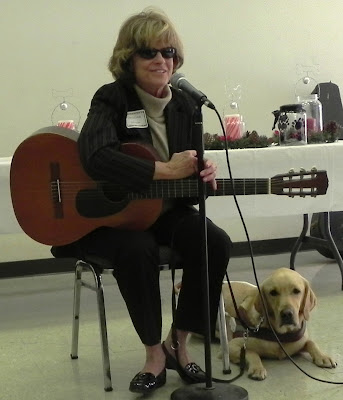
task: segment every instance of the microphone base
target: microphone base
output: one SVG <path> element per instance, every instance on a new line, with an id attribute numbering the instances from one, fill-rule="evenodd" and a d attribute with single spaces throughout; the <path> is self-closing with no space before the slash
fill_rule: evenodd
<path id="1" fill-rule="evenodd" d="M 192 384 L 178 389 L 174 391 L 171 395 L 171 400 L 248 400 L 248 392 L 243 388 L 232 384 L 226 383 L 216 383 L 215 386 L 208 388 L 203 384 Z"/>

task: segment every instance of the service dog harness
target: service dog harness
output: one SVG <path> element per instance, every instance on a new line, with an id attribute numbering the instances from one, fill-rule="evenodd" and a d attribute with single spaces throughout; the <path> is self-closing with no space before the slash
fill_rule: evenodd
<path id="1" fill-rule="evenodd" d="M 253 326 L 249 320 L 245 309 L 239 306 L 238 311 L 239 317 L 235 318 L 236 328 L 235 332 L 233 332 L 233 338 L 243 337 L 246 341 L 248 337 L 253 337 L 258 338 L 264 340 L 276 342 L 287 343 L 295 342 L 303 337 L 306 329 L 306 323 L 307 322 L 303 321 L 301 327 L 296 331 L 286 333 L 282 334 L 277 334 L 277 338 L 275 332 L 271 328 L 265 327 L 260 327 L 260 326 L 264 320 L 262 316 L 257 326 Z"/>

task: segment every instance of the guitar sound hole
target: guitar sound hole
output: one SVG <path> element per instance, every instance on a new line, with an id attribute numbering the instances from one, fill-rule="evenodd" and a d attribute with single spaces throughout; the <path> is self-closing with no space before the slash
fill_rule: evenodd
<path id="1" fill-rule="evenodd" d="M 101 189 L 106 198 L 110 200 L 110 201 L 117 202 L 121 201 L 127 197 L 127 190 L 126 190 L 122 187 L 118 185 L 110 183 L 105 183 L 101 184 Z"/>

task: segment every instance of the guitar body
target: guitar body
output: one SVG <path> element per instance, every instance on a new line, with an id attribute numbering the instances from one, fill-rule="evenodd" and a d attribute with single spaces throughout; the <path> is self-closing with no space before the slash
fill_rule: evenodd
<path id="1" fill-rule="evenodd" d="M 104 193 L 100 185 L 89 177 L 84 171 L 81 165 L 76 141 L 78 134 L 73 131 L 58 127 L 49 127 L 38 131 L 22 142 L 16 150 L 12 160 L 10 175 L 10 181 L 12 201 L 16 217 L 24 232 L 33 239 L 41 243 L 49 245 L 62 245 L 70 243 L 80 238 L 100 226 L 107 226 L 135 230 L 143 230 L 148 228 L 158 217 L 161 211 L 162 199 L 137 200 L 129 201 L 124 198 L 117 201 L 110 200 Z M 137 144 L 139 150 L 137 156 L 153 159 L 154 155 Z M 79 209 L 83 203 L 88 206 L 90 215 L 86 216 L 80 214 Z M 82 201 L 82 192 L 91 195 L 86 202 Z M 128 145 L 128 153 L 135 153 L 135 145 Z M 92 208 L 95 213 L 92 217 Z"/>

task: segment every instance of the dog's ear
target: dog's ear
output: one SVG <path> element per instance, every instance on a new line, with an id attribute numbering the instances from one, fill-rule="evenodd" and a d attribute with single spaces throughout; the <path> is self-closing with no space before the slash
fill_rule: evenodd
<path id="1" fill-rule="evenodd" d="M 254 306 L 257 312 L 258 312 L 262 315 L 264 315 L 265 314 L 262 300 L 261 296 L 263 296 L 263 289 L 261 289 L 261 295 L 258 290 L 255 298 Z M 265 297 L 264 298 L 265 300 Z"/>
<path id="2" fill-rule="evenodd" d="M 268 300 L 268 298 L 262 285 L 260 289 L 261 290 L 261 294 L 258 293 L 256 297 L 255 304 L 255 308 L 259 313 L 261 315 L 265 318 L 266 318 L 266 312 L 270 318 L 274 316 L 274 312 L 272 307 Z M 261 297 L 262 295 L 263 299 Z"/>
<path id="3" fill-rule="evenodd" d="M 241 307 L 245 309 L 252 326 L 257 326 L 260 322 L 261 316 L 264 316 L 264 311 L 262 302 L 258 288 L 256 288 L 253 293 L 252 293 L 242 302 Z"/>
<path id="4" fill-rule="evenodd" d="M 249 295 L 245 296 L 245 297 L 240 305 L 243 308 L 247 311 L 251 310 L 253 308 L 257 292 L 258 291 L 253 290 L 255 291 L 249 293 Z"/>
<path id="5" fill-rule="evenodd" d="M 256 287 L 256 290 L 250 291 L 250 292 L 243 300 L 239 305 L 238 309 L 239 313 L 239 316 L 247 326 L 255 326 L 259 323 L 260 319 L 260 314 L 256 311 L 255 306 L 256 296 L 258 295 L 258 291 Z"/>
<path id="6" fill-rule="evenodd" d="M 302 278 L 304 279 L 305 289 L 304 295 L 303 297 L 301 306 L 300 311 L 304 316 L 305 320 L 309 320 L 310 312 L 316 305 L 317 304 L 317 300 L 315 295 L 313 291 L 310 286 L 309 282 L 306 279 Z"/>
<path id="7" fill-rule="evenodd" d="M 266 312 L 267 312 L 269 315 L 272 310 L 268 302 L 267 295 L 266 297 L 262 288 L 261 290 L 261 294 L 259 294 L 256 296 L 255 307 L 258 312 L 262 315 L 265 316 Z M 265 304 L 266 308 L 266 310 L 264 309 L 264 305 Z M 261 295 L 263 298 L 264 299 L 262 300 Z M 264 304 L 263 304 L 263 300 L 265 300 L 264 301 Z"/>

